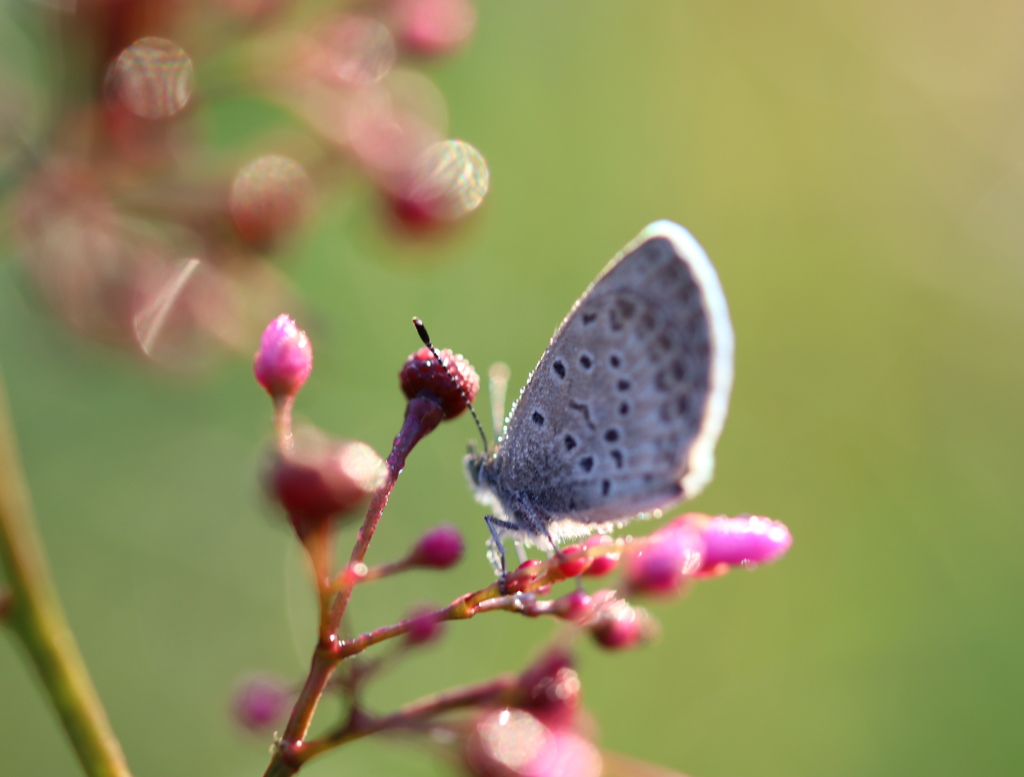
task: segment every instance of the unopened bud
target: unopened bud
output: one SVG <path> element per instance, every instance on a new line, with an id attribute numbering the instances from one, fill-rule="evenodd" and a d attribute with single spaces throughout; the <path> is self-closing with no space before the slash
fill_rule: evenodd
<path id="1" fill-rule="evenodd" d="M 418 608 L 409 616 L 410 622 L 409 627 L 406 633 L 406 645 L 421 645 L 433 641 L 442 635 L 444 624 L 434 609 Z"/>
<path id="2" fill-rule="evenodd" d="M 408 50 L 424 56 L 439 56 L 451 53 L 470 38 L 475 24 L 475 9 L 468 0 L 395 0 L 393 25 L 400 43 Z"/>
<path id="3" fill-rule="evenodd" d="M 253 732 L 262 733 L 271 729 L 282 720 L 291 700 L 292 694 L 288 687 L 281 681 L 275 678 L 264 676 L 255 676 L 245 680 L 239 685 L 233 700 L 233 710 L 235 719 L 243 726 Z"/>
<path id="4" fill-rule="evenodd" d="M 459 561 L 464 551 L 464 543 L 462 535 L 458 529 L 452 526 L 438 526 L 425 533 L 419 540 L 409 556 L 408 563 L 413 566 L 441 569 L 450 567 Z"/>
<path id="5" fill-rule="evenodd" d="M 604 604 L 596 617 L 589 627 L 594 639 L 602 646 L 611 649 L 625 649 L 633 647 L 650 640 L 657 633 L 657 625 L 648 613 L 643 609 L 634 607 L 624 600 L 616 599 Z"/>
<path id="6" fill-rule="evenodd" d="M 305 332 L 299 328 L 289 316 L 282 314 L 273 320 L 264 331 L 259 349 L 255 356 L 254 373 L 257 380 L 275 400 L 293 397 L 303 385 L 311 372 L 313 359 L 311 343 Z"/>
<path id="7" fill-rule="evenodd" d="M 536 559 L 528 559 L 521 564 L 518 568 L 507 575 L 505 582 L 505 591 L 510 594 L 522 593 L 537 579 L 542 571 L 542 563 Z"/>
<path id="8" fill-rule="evenodd" d="M 466 410 L 468 403 L 474 401 L 480 385 L 479 377 L 473 367 L 463 356 L 454 354 L 448 349 L 439 351 L 443 364 L 436 359 L 430 349 L 424 346 L 408 358 L 399 375 L 403 393 L 411 400 L 418 397 L 431 399 L 441 407 L 445 418 L 454 418 Z"/>
<path id="9" fill-rule="evenodd" d="M 519 682 L 520 693 L 522 698 L 519 705 L 527 709 L 548 725 L 557 724 L 570 725 L 580 702 L 581 686 L 579 677 L 573 666 L 572 656 L 566 650 L 554 649 L 544 655 L 521 675 Z"/>
<path id="10" fill-rule="evenodd" d="M 294 449 L 287 453 L 274 452 L 267 478 L 267 485 L 270 495 L 283 507 L 298 530 L 302 533 L 302 525 L 319 521 L 358 508 L 379 486 L 386 476 L 386 465 L 371 447 L 362 442 L 331 439 L 310 430 L 304 430 L 296 436 Z"/>
<path id="11" fill-rule="evenodd" d="M 704 567 L 709 568 L 719 564 L 754 566 L 775 561 L 787 552 L 792 543 L 792 536 L 784 524 L 760 516 L 751 516 L 732 518 L 722 516 L 712 519 L 698 529 L 706 547 Z"/>
<path id="12" fill-rule="evenodd" d="M 584 547 L 588 549 L 598 546 L 603 548 L 607 546 L 606 552 L 594 557 L 582 574 L 588 577 L 598 577 L 608 574 L 618 566 L 622 554 L 615 547 L 615 542 L 609 535 L 595 535 L 585 540 Z"/>
<path id="13" fill-rule="evenodd" d="M 701 569 L 704 556 L 704 543 L 697 531 L 690 526 L 669 526 L 636 543 L 636 547 L 626 554 L 624 576 L 630 590 L 637 593 L 668 595 L 678 593 L 686 581 Z"/>

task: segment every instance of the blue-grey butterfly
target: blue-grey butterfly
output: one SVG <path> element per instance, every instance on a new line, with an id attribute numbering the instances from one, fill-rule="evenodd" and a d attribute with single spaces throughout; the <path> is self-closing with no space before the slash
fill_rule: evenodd
<path id="1" fill-rule="evenodd" d="M 479 500 L 494 511 L 485 518 L 504 566 L 503 536 L 554 551 L 558 542 L 621 526 L 633 518 L 654 515 L 673 503 L 697 495 L 713 477 L 715 447 L 726 418 L 733 377 L 734 338 L 726 301 L 716 272 L 704 250 L 683 226 L 665 220 L 651 223 L 608 264 L 564 318 L 506 420 L 502 437 L 492 451 L 467 455 L 466 468 Z"/>

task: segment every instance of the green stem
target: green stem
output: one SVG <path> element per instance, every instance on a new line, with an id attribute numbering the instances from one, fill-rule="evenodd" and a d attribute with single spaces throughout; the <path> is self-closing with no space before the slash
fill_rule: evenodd
<path id="1" fill-rule="evenodd" d="M 7 578 L 10 594 L 3 622 L 17 634 L 34 664 L 84 770 L 91 777 L 131 777 L 119 744 L 114 735 L 59 602 L 38 535 L 9 417 L 4 388 L 0 380 L 0 556 Z"/>

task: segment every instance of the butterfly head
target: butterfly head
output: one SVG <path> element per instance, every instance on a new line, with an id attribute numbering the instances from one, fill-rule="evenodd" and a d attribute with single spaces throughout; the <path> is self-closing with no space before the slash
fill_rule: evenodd
<path id="1" fill-rule="evenodd" d="M 499 474 L 499 464 L 494 451 L 488 452 L 480 452 L 471 442 L 464 460 L 464 466 L 467 477 L 474 491 L 477 501 L 492 508 L 499 513 L 503 512 L 496 495 L 495 482 Z"/>

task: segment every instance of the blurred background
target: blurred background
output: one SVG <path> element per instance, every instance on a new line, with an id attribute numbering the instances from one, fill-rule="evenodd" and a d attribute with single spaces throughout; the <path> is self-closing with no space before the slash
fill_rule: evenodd
<path id="1" fill-rule="evenodd" d="M 762 513 L 788 524 L 796 543 L 780 564 L 699 584 L 683 600 L 651 606 L 664 630 L 657 644 L 620 655 L 583 646 L 578 670 L 603 746 L 702 777 L 1017 774 L 1024 759 L 1021 569 L 1024 428 L 1024 5 L 954 1 L 730 3 L 482 0 L 437 33 L 366 3 L 367 27 L 344 22 L 345 3 L 164 3 L 156 16 L 131 15 L 137 3 L 6 3 L 0 17 L 3 185 L 0 281 L 0 361 L 46 548 L 69 618 L 136 775 L 256 775 L 265 768 L 270 738 L 244 733 L 229 714 L 233 688 L 256 670 L 300 681 L 313 643 L 314 608 L 301 557 L 285 524 L 265 503 L 257 480 L 270 432 L 270 405 L 250 374 L 261 325 L 285 309 L 311 334 L 316 367 L 296 406 L 299 417 L 386 454 L 405 409 L 395 375 L 417 342 L 409 317 L 424 317 L 437 344 L 465 354 L 481 372 L 498 359 L 511 365 L 513 390 L 524 381 L 564 313 L 607 260 L 652 219 L 673 218 L 688 227 L 712 256 L 728 296 L 737 335 L 736 388 L 713 483 L 691 507 L 714 514 Z M 424 529 L 444 520 L 462 527 L 471 550 L 452 574 L 411 573 L 358 591 L 352 625 L 362 630 L 393 621 L 413 602 L 443 603 L 489 580 L 482 513 L 466 489 L 460 461 L 474 428 L 466 417 L 441 427 L 413 453 L 373 545 L 371 562 L 398 557 Z M 525 666 L 554 624 L 491 615 L 450 627 L 444 641 L 383 678 L 370 698 L 381 711 L 435 689 Z M 0 749 L 6 774 L 75 774 L 78 768 L 19 646 L 8 634 L 0 643 Z M 312 763 L 308 774 L 450 774 L 416 747 L 369 740 Z M 449 154 L 427 171 L 393 165 L 410 141 Z M 379 124 L 381 110 L 399 140 L 381 150 Z M 429 178 L 459 162 L 454 189 Z"/>

